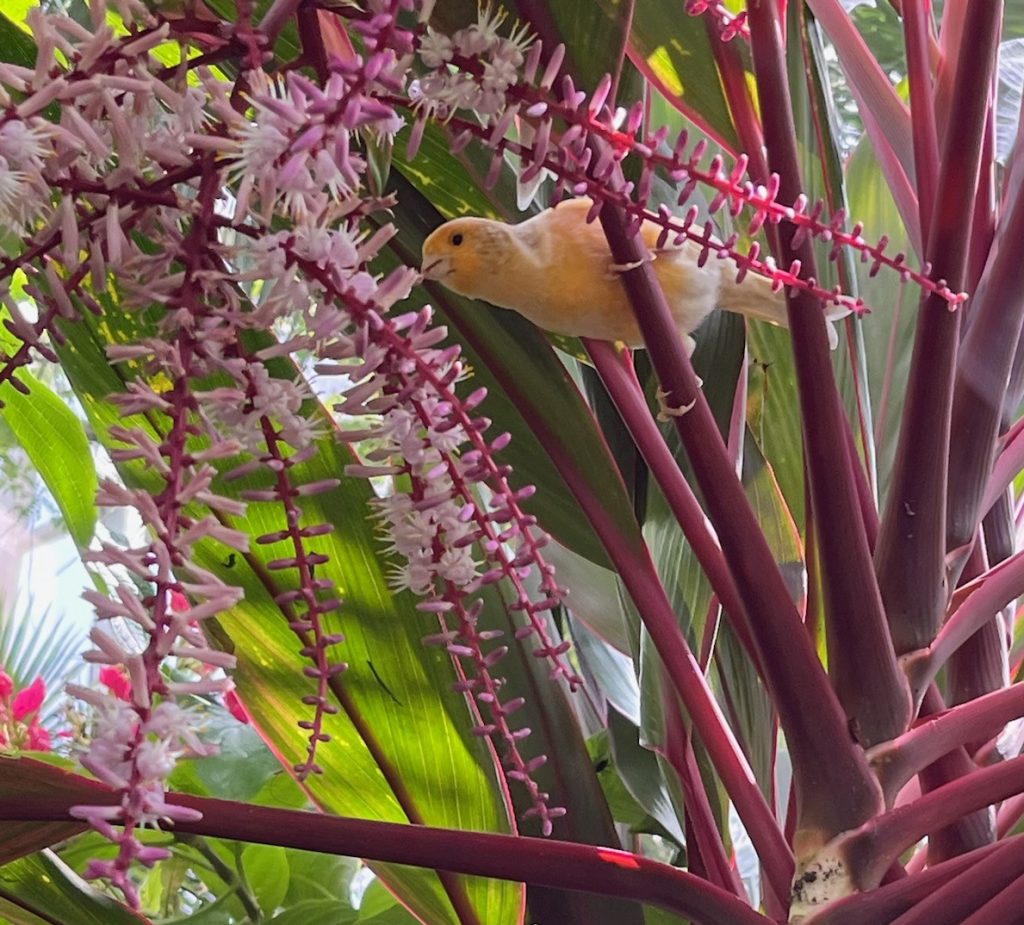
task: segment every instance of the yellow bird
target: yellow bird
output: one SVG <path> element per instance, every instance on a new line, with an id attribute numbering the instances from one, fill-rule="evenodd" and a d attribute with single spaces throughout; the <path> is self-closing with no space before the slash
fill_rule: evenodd
<path id="1" fill-rule="evenodd" d="M 591 203 L 589 199 L 569 199 L 517 225 L 475 217 L 457 218 L 439 227 L 423 243 L 422 274 L 463 296 L 485 300 L 496 306 L 517 311 L 542 328 L 553 333 L 621 342 L 631 346 L 643 346 L 641 334 L 599 222 L 585 222 Z M 735 279 L 736 269 L 731 262 L 711 257 L 703 267 L 697 265 L 701 247 L 693 242 L 656 247 L 661 227 L 650 220 L 641 226 L 642 237 L 655 259 L 653 265 L 679 328 L 692 352 L 692 333 L 715 307 L 785 326 L 787 319 L 784 295 L 772 291 L 770 280 L 750 273 L 738 284 Z"/>

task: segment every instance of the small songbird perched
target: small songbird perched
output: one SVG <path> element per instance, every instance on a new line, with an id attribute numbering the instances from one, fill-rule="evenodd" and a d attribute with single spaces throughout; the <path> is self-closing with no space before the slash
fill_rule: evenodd
<path id="1" fill-rule="evenodd" d="M 423 244 L 422 274 L 463 296 L 486 300 L 496 306 L 517 311 L 542 328 L 553 333 L 643 345 L 642 337 L 599 221 L 586 223 L 590 199 L 569 199 L 519 224 L 472 217 L 454 219 L 437 228 Z M 640 227 L 645 242 L 655 259 L 653 265 L 674 317 L 691 351 L 694 345 L 689 335 L 715 307 L 785 326 L 788 322 L 783 292 L 773 292 L 770 280 L 750 273 L 739 283 L 735 282 L 736 268 L 731 262 L 712 258 L 699 267 L 700 245 L 687 241 L 677 245 L 656 246 L 662 227 L 649 220 Z"/>

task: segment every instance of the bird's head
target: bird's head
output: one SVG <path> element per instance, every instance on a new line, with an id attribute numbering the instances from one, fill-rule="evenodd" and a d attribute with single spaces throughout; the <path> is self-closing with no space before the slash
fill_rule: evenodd
<path id="1" fill-rule="evenodd" d="M 456 293 L 475 298 L 487 298 L 491 283 L 501 272 L 508 258 L 511 241 L 509 226 L 488 219 L 468 217 L 452 220 L 439 227 L 423 243 L 421 271 L 425 279 L 438 281 Z"/>

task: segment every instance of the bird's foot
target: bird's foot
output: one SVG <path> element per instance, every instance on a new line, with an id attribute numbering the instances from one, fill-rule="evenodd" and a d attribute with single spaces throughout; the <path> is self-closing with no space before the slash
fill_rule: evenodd
<path id="1" fill-rule="evenodd" d="M 667 391 L 660 387 L 656 391 L 656 398 L 660 409 L 656 419 L 660 422 L 667 422 L 675 418 L 681 417 L 690 411 L 696 404 L 696 398 L 684 405 L 674 407 L 669 405 L 667 400 L 669 395 Z M 699 387 L 703 385 L 703 381 L 698 377 L 697 382 Z"/>
<path id="2" fill-rule="evenodd" d="M 645 259 L 623 263 L 611 263 L 609 267 L 609 277 L 614 278 L 626 272 L 637 269 L 647 262 L 652 262 L 656 259 L 656 255 L 649 252 Z"/>

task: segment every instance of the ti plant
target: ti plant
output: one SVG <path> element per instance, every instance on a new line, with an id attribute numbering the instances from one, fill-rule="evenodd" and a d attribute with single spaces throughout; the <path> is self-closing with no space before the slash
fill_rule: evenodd
<path id="1" fill-rule="evenodd" d="M 1021 643 L 1015 602 L 1024 591 L 1018 536 L 1024 305 L 1024 145 L 1018 138 L 1024 16 L 998 0 L 659 2 L 404 0 L 50 0 L 0 10 L 0 393 L 7 421 L 52 491 L 94 580 L 86 595 L 97 619 L 85 659 L 102 667 L 97 685 L 68 685 L 75 720 L 48 761 L 16 752 L 0 763 L 0 916 L 11 922 L 364 922 L 436 925 L 737 925 L 800 920 L 817 925 L 991 925 L 1020 920 L 1024 889 Z M 514 222 L 566 196 L 589 197 L 648 347 L 547 337 L 520 317 L 460 298 L 418 276 L 421 242 L 442 220 L 471 213 Z M 789 330 L 716 314 L 699 331 L 691 363 L 637 230 L 644 219 L 661 225 L 661 243 L 692 240 L 738 275 L 764 275 L 787 297 Z M 82 424 L 30 369 L 59 363 L 84 415 Z M 357 901 L 346 857 L 365 859 L 378 881 Z M 97 491 L 84 426 L 113 462 Z M 130 509 L 136 528 L 122 536 L 96 508 Z M 840 311 L 839 346 L 831 350 L 826 315 Z M 656 420 L 657 400 L 684 411 Z"/>

